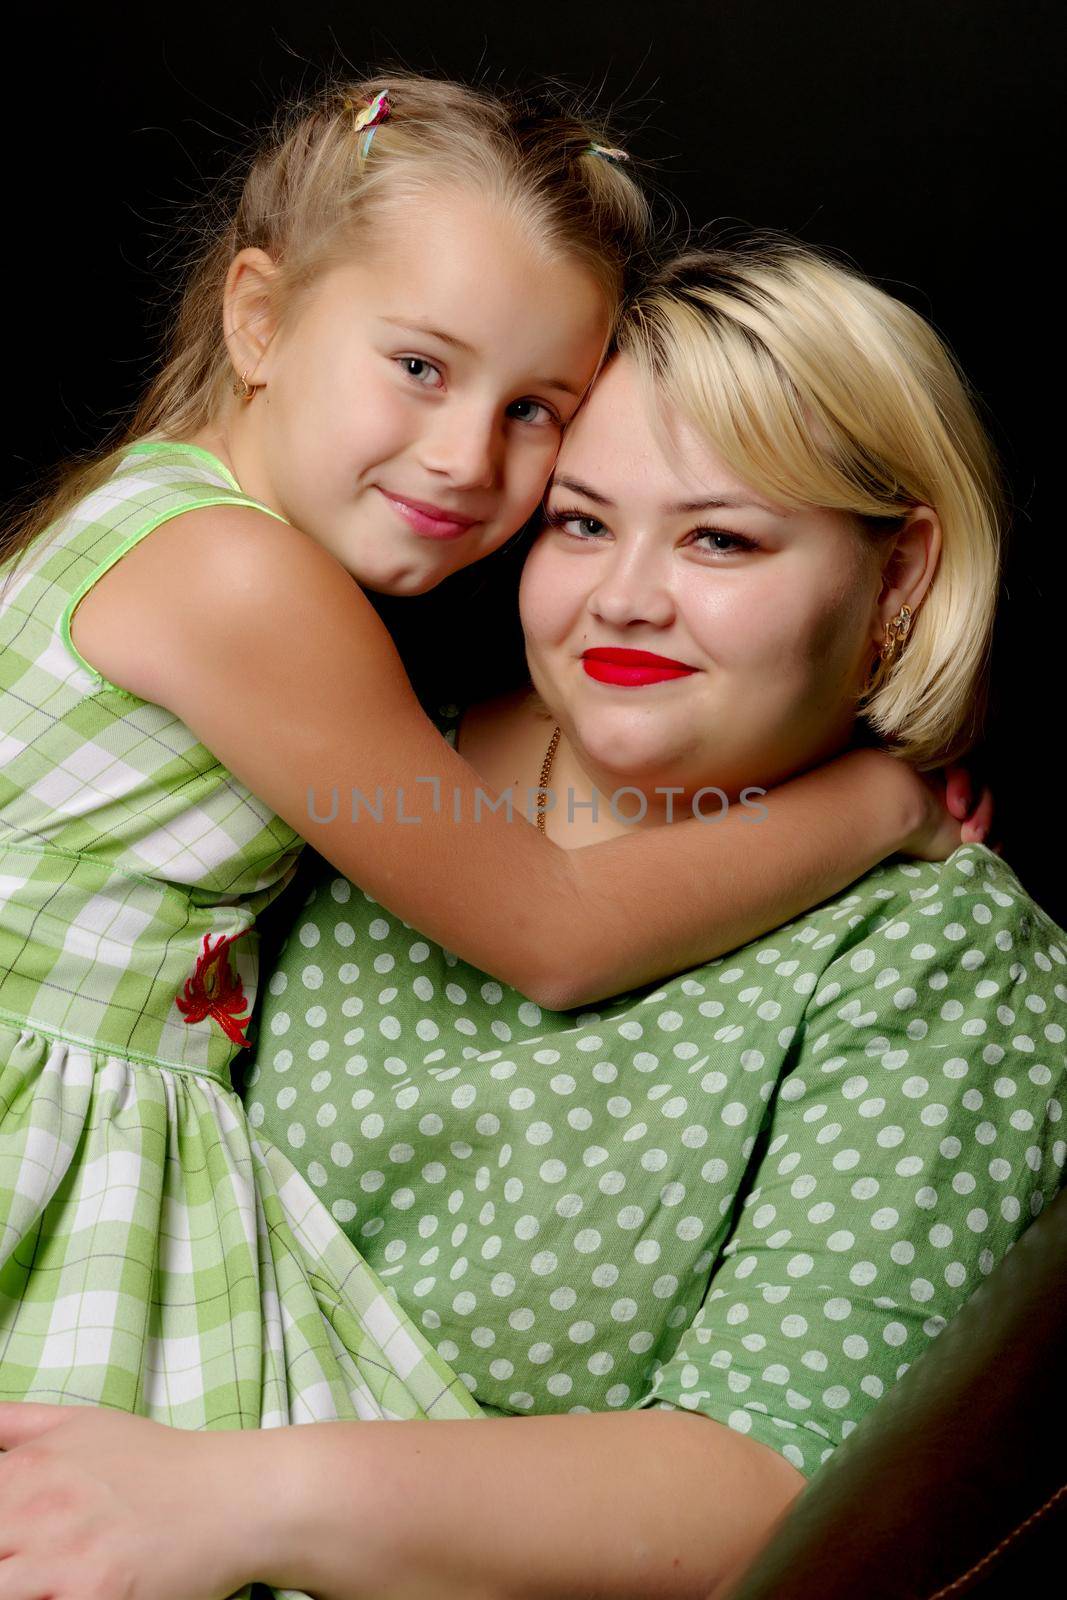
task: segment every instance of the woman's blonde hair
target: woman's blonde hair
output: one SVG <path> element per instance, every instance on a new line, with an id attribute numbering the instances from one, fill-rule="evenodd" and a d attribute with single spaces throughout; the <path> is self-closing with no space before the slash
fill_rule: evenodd
<path id="1" fill-rule="evenodd" d="M 962 374 L 942 340 L 922 317 L 857 273 L 792 239 L 759 237 L 728 249 L 686 252 L 662 268 L 635 298 L 619 330 L 618 349 L 634 358 L 656 389 L 694 423 L 737 474 L 779 503 L 837 508 L 852 514 L 874 554 L 899 530 L 904 516 L 917 504 L 934 508 L 943 537 L 940 559 L 898 659 L 859 696 L 857 713 L 872 739 L 923 770 L 961 758 L 981 736 L 988 704 L 991 642 L 1002 564 L 1002 500 L 994 454 Z"/>
<path id="2" fill-rule="evenodd" d="M 348 256 L 357 240 L 365 240 L 397 202 L 461 185 L 506 208 L 526 225 L 533 248 L 574 261 L 593 275 L 614 318 L 647 242 L 650 209 L 629 165 L 596 153 L 616 143 L 605 126 L 558 102 L 552 91 L 506 95 L 405 71 L 358 81 L 335 82 L 314 95 L 282 107 L 264 141 L 238 164 L 230 182 L 208 199 L 212 211 L 201 224 L 167 340 L 167 357 L 120 436 L 60 469 L 49 489 L 0 530 L 0 565 L 30 545 L 35 537 L 109 476 L 123 447 L 143 437 L 187 437 L 212 424 L 227 403 L 233 377 L 222 328 L 223 290 L 231 260 L 245 247 L 259 247 L 277 263 L 275 312 L 282 317 L 325 269 Z M 370 134 L 357 128 L 356 116 L 384 90 L 391 112 Z"/>

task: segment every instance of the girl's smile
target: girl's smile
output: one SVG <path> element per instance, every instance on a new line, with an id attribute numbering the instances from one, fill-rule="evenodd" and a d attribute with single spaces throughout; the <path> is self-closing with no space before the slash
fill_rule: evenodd
<path id="1" fill-rule="evenodd" d="M 398 513 L 420 536 L 435 539 L 449 540 L 462 537 L 482 519 L 446 511 L 442 508 L 411 500 L 392 493 L 378 486 L 379 491 Z"/>
<path id="2" fill-rule="evenodd" d="M 276 326 L 270 321 L 268 289 L 276 266 L 264 252 L 246 251 L 234 293 L 246 328 L 261 326 L 261 351 L 251 372 L 258 393 L 232 420 L 227 438 L 198 438 L 230 464 L 243 488 L 324 544 L 363 586 L 383 593 L 417 595 L 499 547 L 531 517 L 542 497 L 563 434 L 597 369 L 609 332 L 609 306 L 590 271 L 541 248 L 521 222 L 467 189 L 399 200 L 365 248 L 324 272 L 289 317 Z"/>

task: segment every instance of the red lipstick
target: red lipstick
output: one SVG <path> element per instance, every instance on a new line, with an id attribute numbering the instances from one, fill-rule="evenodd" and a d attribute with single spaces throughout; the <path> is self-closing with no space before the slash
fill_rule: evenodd
<path id="1" fill-rule="evenodd" d="M 646 651 L 613 647 L 592 648 L 583 653 L 582 661 L 585 672 L 597 681 L 618 686 L 633 687 L 669 681 L 690 675 L 698 669 L 687 664 Z"/>
<path id="2" fill-rule="evenodd" d="M 382 495 L 416 533 L 424 537 L 447 540 L 460 537 L 476 524 L 477 519 L 461 515 L 432 505 L 396 495 L 380 488 Z"/>

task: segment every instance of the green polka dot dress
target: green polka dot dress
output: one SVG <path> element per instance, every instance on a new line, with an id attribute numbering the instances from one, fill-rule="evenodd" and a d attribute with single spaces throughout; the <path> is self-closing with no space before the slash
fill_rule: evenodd
<path id="1" fill-rule="evenodd" d="M 705 966 L 579 1014 L 549 1013 L 419 935 L 319 860 L 263 997 L 258 1043 L 246 1093 L 250 1121 L 265 1144 L 285 1151 L 405 1310 L 490 1416 L 671 1406 L 702 1413 L 772 1446 L 809 1477 L 955 1314 L 1061 1184 L 1067 1149 L 1062 1114 L 1066 1076 L 1067 936 L 1031 900 L 1007 864 L 982 845 L 968 845 L 942 864 L 891 859 L 812 912 Z"/>
<path id="2" fill-rule="evenodd" d="M 291 880 L 304 842 L 234 778 L 174 715 L 109 683 L 78 654 L 69 631 L 78 602 L 121 555 L 171 517 L 205 505 L 253 505 L 217 459 L 195 447 L 157 441 L 124 451 L 112 473 L 0 576 L 0 1398 L 96 1403 L 191 1428 L 251 1427 L 337 1418 L 478 1415 L 468 1391 L 377 1279 L 281 1148 L 259 1150 L 229 1078 L 259 984 L 256 918 Z"/>

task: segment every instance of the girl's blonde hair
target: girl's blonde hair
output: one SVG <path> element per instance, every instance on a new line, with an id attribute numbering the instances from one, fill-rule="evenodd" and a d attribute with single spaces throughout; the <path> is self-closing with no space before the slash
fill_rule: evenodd
<path id="1" fill-rule="evenodd" d="M 633 357 L 657 390 L 698 427 L 737 474 L 779 503 L 837 508 L 852 514 L 875 555 L 900 528 L 904 515 L 917 504 L 932 506 L 940 520 L 943 541 L 938 567 L 916 613 L 901 655 L 860 695 L 856 711 L 870 738 L 923 770 L 961 758 L 980 738 L 988 705 L 990 652 L 1002 561 L 1002 502 L 994 454 L 963 377 L 946 346 L 922 317 L 854 271 L 791 239 L 760 237 L 730 249 L 687 252 L 665 266 L 636 297 L 619 331 L 618 348 Z"/>
<path id="2" fill-rule="evenodd" d="M 227 403 L 233 377 L 222 328 L 223 291 L 230 262 L 244 247 L 262 248 L 278 265 L 275 311 L 281 318 L 322 272 L 349 254 L 399 201 L 456 186 L 468 188 L 510 211 L 527 226 L 532 247 L 574 261 L 594 275 L 612 315 L 617 315 L 647 241 L 650 214 L 643 192 L 625 166 L 596 152 L 615 144 L 606 127 L 556 103 L 549 94 L 500 94 L 405 71 L 360 81 L 340 82 L 281 109 L 266 139 L 213 200 L 214 214 L 200 231 L 168 338 L 166 359 L 117 440 L 61 468 L 51 488 L 0 531 L 0 566 L 31 544 L 35 537 L 109 476 L 122 449 L 137 438 L 189 436 L 213 423 Z M 369 134 L 356 128 L 357 114 L 385 91 L 391 114 Z"/>

